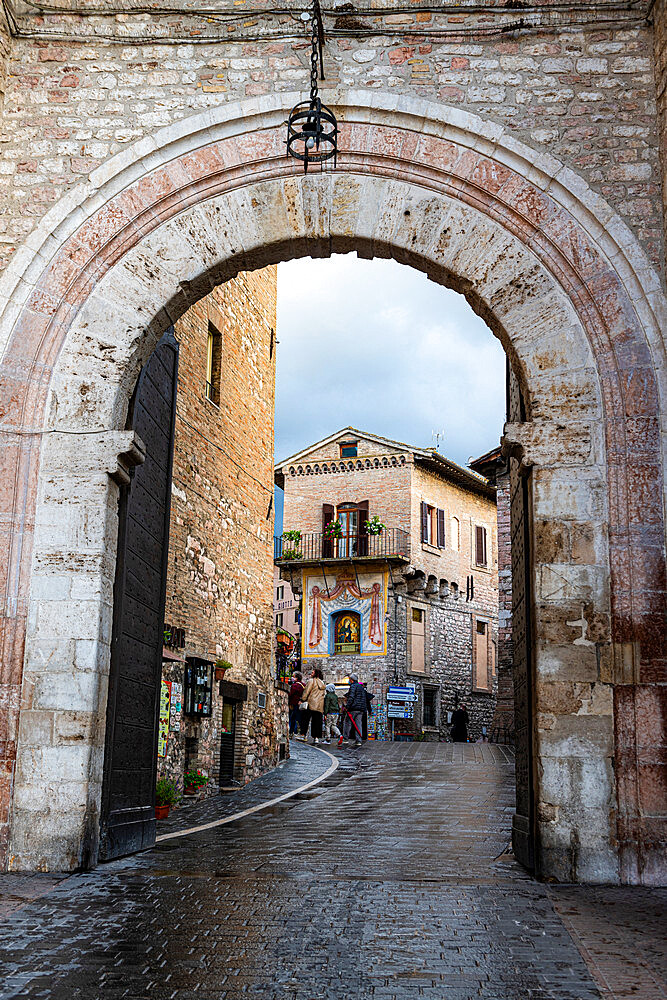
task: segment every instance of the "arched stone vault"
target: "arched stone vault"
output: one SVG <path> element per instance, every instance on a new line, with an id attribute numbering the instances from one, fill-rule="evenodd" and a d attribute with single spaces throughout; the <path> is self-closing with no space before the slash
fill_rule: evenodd
<path id="1" fill-rule="evenodd" d="M 305 176 L 284 154 L 284 118 L 291 96 L 216 109 L 163 130 L 111 160 L 56 206 L 26 243 L 2 283 L 4 473 L 3 520 L 9 554 L 4 589 L 3 673 L 8 696 L 3 706 L 7 753 L 5 836 L 10 866 L 75 867 L 85 851 L 95 857 L 101 777 L 116 532 L 116 479 L 136 458 L 136 446 L 124 429 L 127 404 L 138 371 L 163 330 L 211 287 L 239 271 L 292 257 L 354 250 L 365 256 L 391 256 L 464 293 L 509 351 L 529 401 L 529 421 L 506 428 L 507 442 L 533 469 L 537 796 L 541 871 L 560 878 L 656 881 L 655 816 L 645 790 L 655 778 L 637 735 L 644 719 L 655 718 L 664 607 L 664 541 L 658 372 L 665 371 L 660 324 L 665 311 L 660 284 L 628 230 L 598 196 L 552 158 L 535 154 L 489 123 L 451 109 L 374 95 L 338 95 L 342 149 L 337 172 Z M 568 623 L 586 617 L 586 635 Z M 49 795 L 58 780 L 58 805 Z"/>

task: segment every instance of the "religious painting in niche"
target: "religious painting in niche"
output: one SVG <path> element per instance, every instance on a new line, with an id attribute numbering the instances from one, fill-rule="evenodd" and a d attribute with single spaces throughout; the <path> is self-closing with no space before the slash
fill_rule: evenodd
<path id="1" fill-rule="evenodd" d="M 334 617 L 334 653 L 360 653 L 360 617 L 358 613 L 352 612 L 343 612 Z"/>
<path id="2" fill-rule="evenodd" d="M 349 568 L 341 568 L 335 576 L 322 573 L 304 574 L 304 619 L 302 633 L 302 656 L 307 657 L 334 655 L 339 643 L 359 644 L 355 651 L 362 655 L 384 655 L 386 651 L 386 617 L 388 576 L 386 572 L 377 570 L 359 573 Z M 351 620 L 346 624 L 339 624 L 346 616 Z"/>

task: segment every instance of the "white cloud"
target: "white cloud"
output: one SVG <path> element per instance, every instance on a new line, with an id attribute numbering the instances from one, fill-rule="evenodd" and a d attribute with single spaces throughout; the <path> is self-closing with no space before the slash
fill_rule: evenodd
<path id="1" fill-rule="evenodd" d="M 341 427 L 349 424 L 416 445 L 432 446 L 432 430 L 444 431 L 443 454 L 461 463 L 497 445 L 503 426 L 505 396 L 505 357 L 501 345 L 461 296 L 428 280 L 422 273 L 388 260 L 367 261 L 350 254 L 325 260 L 305 258 L 278 266 L 278 363 L 276 423 L 276 456 L 282 459 Z"/>

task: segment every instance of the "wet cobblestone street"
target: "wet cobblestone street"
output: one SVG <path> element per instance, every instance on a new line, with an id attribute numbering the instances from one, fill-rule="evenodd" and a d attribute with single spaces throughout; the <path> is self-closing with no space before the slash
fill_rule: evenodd
<path id="1" fill-rule="evenodd" d="M 71 1000 L 211 1000 L 250 997 L 290 1000 L 396 1000 L 421 996 L 430 1000 L 590 1000 L 597 997 L 655 999 L 666 996 L 663 938 L 665 892 L 658 890 L 548 886 L 535 882 L 514 862 L 507 849 L 513 804 L 513 760 L 507 748 L 484 745 L 420 744 L 369 744 L 360 751 L 341 751 L 339 769 L 307 792 L 228 824 L 162 841 L 151 851 L 25 892 L 23 904 L 0 923 L 0 998 Z M 331 761 L 313 748 L 297 746 L 290 766 L 239 792 L 240 810 L 308 782 L 330 768 Z M 176 832 L 187 816 L 188 825 L 208 824 L 231 808 L 217 799 L 177 813 L 158 833 Z"/>

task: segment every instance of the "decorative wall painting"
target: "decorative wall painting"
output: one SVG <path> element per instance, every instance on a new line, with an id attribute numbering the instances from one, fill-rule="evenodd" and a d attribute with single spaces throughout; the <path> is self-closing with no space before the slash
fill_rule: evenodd
<path id="1" fill-rule="evenodd" d="M 319 657 L 341 653 L 358 651 L 363 656 L 384 655 L 386 651 L 385 613 L 387 601 L 387 573 L 380 571 L 358 573 L 348 570 L 338 570 L 336 574 L 304 573 L 304 623 L 302 643 L 302 657 Z"/>

